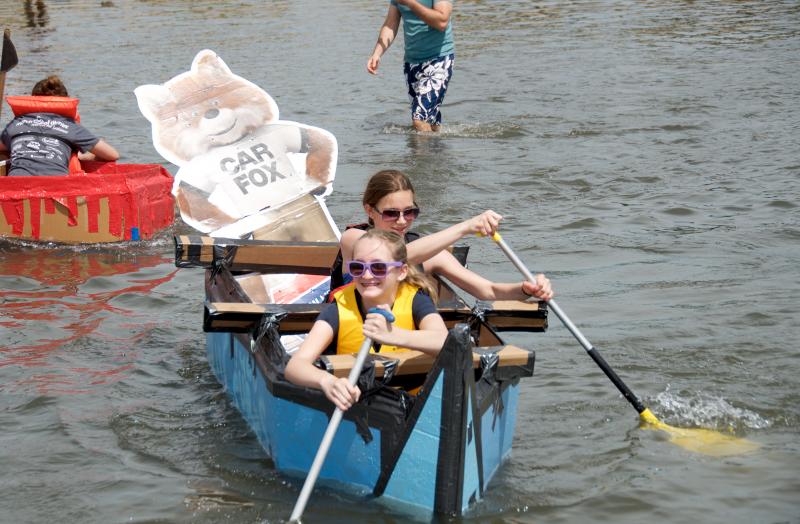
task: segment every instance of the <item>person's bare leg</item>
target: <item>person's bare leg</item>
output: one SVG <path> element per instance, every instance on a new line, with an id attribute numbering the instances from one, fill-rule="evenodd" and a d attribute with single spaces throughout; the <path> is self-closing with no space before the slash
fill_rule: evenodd
<path id="1" fill-rule="evenodd" d="M 412 122 L 415 130 L 419 132 L 429 132 L 433 131 L 431 124 L 422 120 L 418 120 L 414 119 Z"/>

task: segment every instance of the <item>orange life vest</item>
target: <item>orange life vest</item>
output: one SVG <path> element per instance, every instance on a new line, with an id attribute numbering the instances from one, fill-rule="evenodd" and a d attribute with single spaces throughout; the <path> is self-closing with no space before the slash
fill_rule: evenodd
<path id="1" fill-rule="evenodd" d="M 31 113 L 52 113 L 67 117 L 79 123 L 80 119 L 77 108 L 79 103 L 79 99 L 67 97 L 53 96 L 7 96 L 6 100 L 15 116 L 18 116 Z M 69 169 L 70 174 L 84 172 L 76 153 L 74 151 L 70 158 Z"/>

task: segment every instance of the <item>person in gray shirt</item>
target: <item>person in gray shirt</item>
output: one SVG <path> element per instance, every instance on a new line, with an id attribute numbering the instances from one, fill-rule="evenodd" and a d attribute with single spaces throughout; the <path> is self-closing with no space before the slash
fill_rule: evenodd
<path id="1" fill-rule="evenodd" d="M 80 160 L 116 161 L 120 156 L 115 148 L 93 134 L 73 119 L 56 113 L 40 112 L 32 112 L 16 116 L 6 127 L 0 136 L 0 153 L 8 152 L 10 157 L 9 176 L 68 175 L 70 158 L 74 150 L 78 151 Z M 59 77 L 53 75 L 37 83 L 32 90 L 32 96 L 51 96 L 68 97 L 67 91 Z"/>

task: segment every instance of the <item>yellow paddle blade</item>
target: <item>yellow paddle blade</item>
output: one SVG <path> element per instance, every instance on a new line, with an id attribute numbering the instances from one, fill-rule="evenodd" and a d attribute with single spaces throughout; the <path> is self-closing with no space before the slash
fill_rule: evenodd
<path id="1" fill-rule="evenodd" d="M 726 435 L 716 431 L 707 429 L 689 429 L 673 427 L 658 420 L 649 409 L 645 409 L 640 415 L 642 426 L 646 429 L 661 430 L 668 434 L 671 442 L 691 451 L 717 457 L 744 454 L 759 449 L 759 444 L 743 438 L 739 438 L 732 435 Z"/>

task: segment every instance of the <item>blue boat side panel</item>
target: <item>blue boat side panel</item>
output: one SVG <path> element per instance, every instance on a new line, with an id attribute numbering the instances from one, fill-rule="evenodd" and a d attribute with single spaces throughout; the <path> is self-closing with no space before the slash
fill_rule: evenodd
<path id="1" fill-rule="evenodd" d="M 483 459 L 484 487 L 490 481 L 499 468 L 505 458 L 510 454 L 516 422 L 517 409 L 520 387 L 519 383 L 506 387 L 502 395 L 503 411 L 498 415 L 494 406 L 486 411 L 482 417 L 481 426 L 483 449 Z"/>
<path id="2" fill-rule="evenodd" d="M 254 380 L 253 371 L 254 363 L 250 361 L 249 352 L 228 333 L 207 333 L 208 354 L 212 368 L 221 384 L 225 386 L 226 393 L 230 396 L 234 404 L 246 420 L 265 449 L 269 449 L 270 442 L 269 433 L 265 416 L 271 395 L 267 389 L 264 380 Z M 231 348 L 232 340 L 234 345 L 233 352 L 233 358 L 231 358 Z"/>
<path id="3" fill-rule="evenodd" d="M 436 488 L 436 478 L 442 411 L 442 397 L 444 374 L 441 372 L 407 441 L 385 490 L 383 496 L 400 500 L 415 505 L 429 509 L 433 507 Z"/>
<path id="4" fill-rule="evenodd" d="M 467 414 L 466 422 L 468 434 L 465 448 L 464 465 L 464 476 L 461 506 L 463 512 L 467 510 L 471 500 L 480 500 L 481 496 L 480 489 L 480 482 L 478 466 L 477 446 L 478 442 L 475 433 L 475 428 L 472 409 L 474 399 L 473 394 L 469 393 L 466 406 Z"/>
<path id="5" fill-rule="evenodd" d="M 518 404 L 520 392 L 520 383 L 508 387 L 504 393 L 503 398 L 506 413 L 504 415 L 505 425 L 501 460 L 505 460 L 509 456 L 511 452 L 518 410 Z"/>
<path id="6" fill-rule="evenodd" d="M 274 458 L 277 469 L 305 474 L 310 468 L 330 420 L 325 413 L 281 399 L 273 397 L 273 408 L 271 412 L 275 418 L 274 430 L 272 436 Z M 355 424 L 348 420 L 342 420 L 320 473 L 320 478 L 360 485 L 364 489 L 371 489 L 377 479 L 380 469 L 380 433 L 371 428 L 373 439 L 369 444 L 365 444 L 361 436 L 357 433 Z"/>
<path id="7" fill-rule="evenodd" d="M 240 412 L 256 435 L 263 448 L 267 450 L 279 470 L 304 473 L 308 471 L 330 420 L 325 413 L 275 397 L 271 394 L 259 372 L 254 376 L 254 364 L 249 353 L 238 340 L 226 333 L 208 333 L 207 340 L 209 359 L 213 370 Z M 380 433 L 371 428 L 372 441 L 366 445 L 351 421 L 343 420 L 339 427 L 320 475 L 321 480 L 343 481 L 371 490 L 379 474 L 380 468 Z M 233 355 L 231 359 L 231 340 L 234 344 Z"/>

